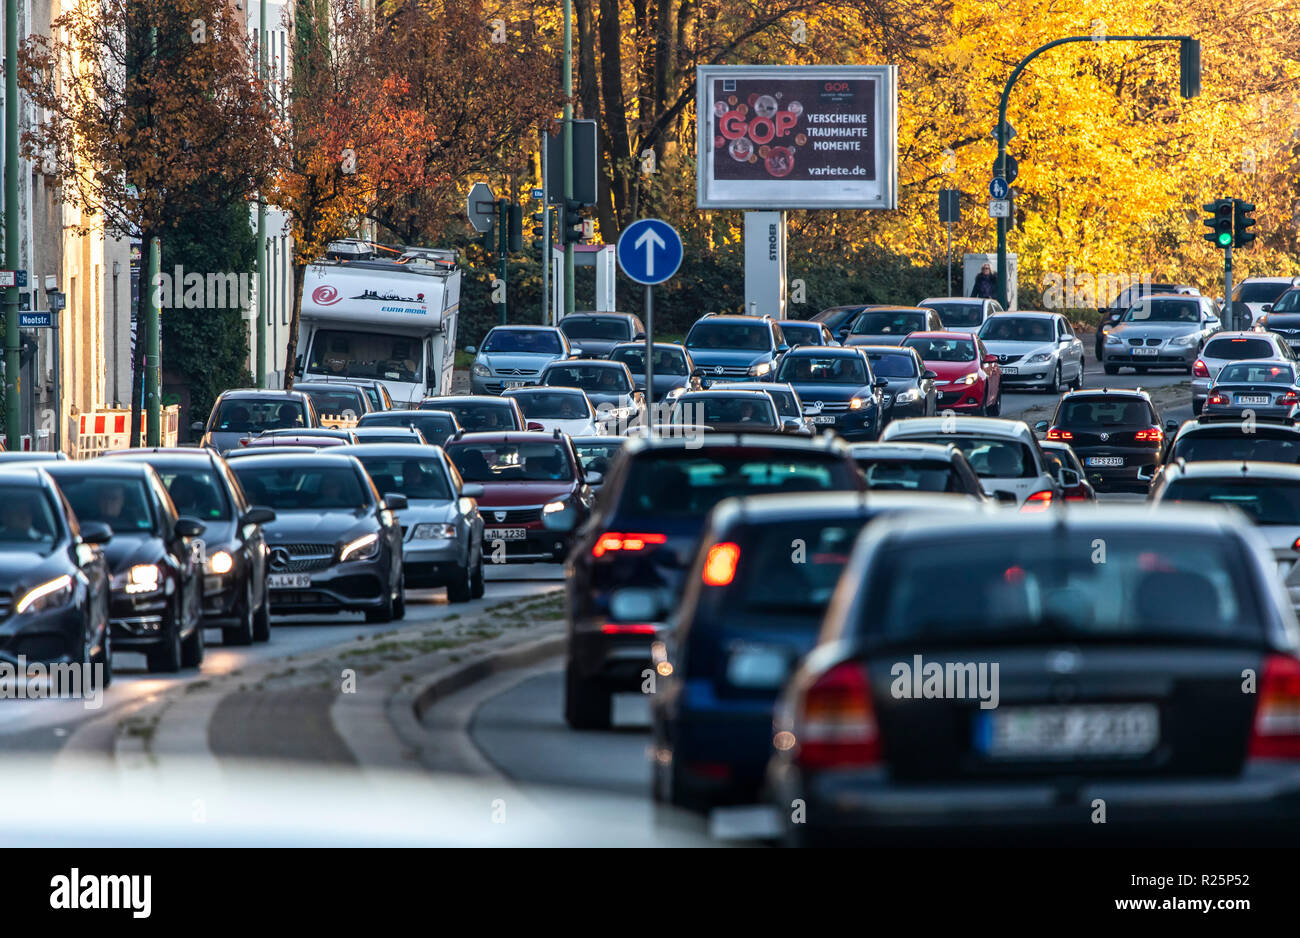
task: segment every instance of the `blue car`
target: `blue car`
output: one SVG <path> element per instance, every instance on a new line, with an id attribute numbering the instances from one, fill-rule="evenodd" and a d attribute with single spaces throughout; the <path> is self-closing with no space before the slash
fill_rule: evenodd
<path id="1" fill-rule="evenodd" d="M 770 316 L 719 315 L 707 314 L 692 325 L 684 342 L 701 376 L 713 386 L 726 381 L 770 380 L 783 355 L 789 347 L 779 326 Z"/>
<path id="2" fill-rule="evenodd" d="M 509 388 L 536 384 L 543 369 L 553 361 L 575 357 L 582 351 L 572 347 L 564 333 L 557 328 L 542 326 L 498 326 L 490 330 L 483 340 L 481 347 L 467 346 L 466 351 L 476 355 L 471 368 L 471 393 L 475 395 L 498 394 Z"/>
<path id="3" fill-rule="evenodd" d="M 814 431 L 831 429 L 848 441 L 869 441 L 877 439 L 888 415 L 883 395 L 889 382 L 875 374 L 867 354 L 861 348 L 803 346 L 790 350 L 783 358 L 773 380 L 792 386 L 802 403 L 805 416 L 812 424 Z"/>

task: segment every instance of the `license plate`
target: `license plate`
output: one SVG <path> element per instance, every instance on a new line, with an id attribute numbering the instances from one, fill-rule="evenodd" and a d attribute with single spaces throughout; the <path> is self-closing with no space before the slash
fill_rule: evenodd
<path id="1" fill-rule="evenodd" d="M 836 422 L 836 418 L 831 415 L 818 415 L 811 418 L 813 423 L 818 425 L 829 424 L 833 424 Z"/>
<path id="2" fill-rule="evenodd" d="M 734 687 L 772 689 L 781 687 L 789 673 L 789 660 L 785 653 L 778 649 L 758 647 L 740 648 L 731 654 L 727 664 L 727 682 Z"/>
<path id="3" fill-rule="evenodd" d="M 1125 464 L 1123 457 L 1090 457 L 1086 459 L 1086 465 L 1096 467 L 1121 467 Z"/>
<path id="4" fill-rule="evenodd" d="M 515 388 L 527 386 L 529 382 L 521 380 L 511 380 L 507 381 L 503 381 L 503 388 Z"/>
<path id="5" fill-rule="evenodd" d="M 1132 349 L 1132 354 L 1135 356 L 1157 356 L 1160 351 L 1156 348 L 1147 348 L 1136 348 Z"/>
<path id="6" fill-rule="evenodd" d="M 1236 395 L 1235 399 L 1237 403 L 1244 404 L 1250 404 L 1265 405 L 1271 403 L 1270 397 L 1265 395 Z"/>
<path id="7" fill-rule="evenodd" d="M 311 586 L 311 576 L 307 574 L 269 574 L 268 579 L 268 587 L 275 589 L 296 589 L 307 588 Z"/>
<path id="8" fill-rule="evenodd" d="M 992 758 L 1014 759 L 1101 756 L 1140 756 L 1152 751 L 1158 740 L 1158 710 L 1154 704 L 1066 706 L 1005 708 L 993 713 L 981 713 L 975 724 L 975 742 L 977 750 Z"/>
<path id="9" fill-rule="evenodd" d="M 506 541 L 511 541 L 526 540 L 528 531 L 524 528 L 489 528 L 484 531 L 484 539 L 491 541 L 499 540 Z"/>
<path id="10" fill-rule="evenodd" d="M 1018 375 L 1019 371 L 1018 366 L 1001 366 L 1001 372 L 1005 375 Z"/>

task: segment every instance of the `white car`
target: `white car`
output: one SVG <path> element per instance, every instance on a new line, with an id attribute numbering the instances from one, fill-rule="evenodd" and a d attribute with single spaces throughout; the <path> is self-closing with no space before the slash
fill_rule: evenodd
<path id="1" fill-rule="evenodd" d="M 984 324 L 978 335 L 989 353 L 996 356 L 1001 367 L 1003 388 L 1040 386 L 1054 394 L 1064 386 L 1077 390 L 1084 385 L 1084 350 L 1069 321 L 1060 313 L 1018 311 L 999 315 Z"/>
<path id="2" fill-rule="evenodd" d="M 505 390 L 501 397 L 514 399 L 519 405 L 529 430 L 551 432 L 557 430 L 571 436 L 590 436 L 606 434 L 605 424 L 597 419 L 597 413 L 586 393 L 577 388 L 546 386 L 534 386 Z"/>
<path id="3" fill-rule="evenodd" d="M 983 417 L 949 415 L 945 416 L 909 418 L 890 422 L 880 435 L 879 442 L 914 442 L 955 445 L 961 450 L 976 472 L 986 493 L 1002 502 L 1017 504 L 1022 511 L 1044 510 L 1062 498 L 1064 489 L 1080 484 L 1077 473 L 1069 469 L 1061 469 L 1058 474 L 1053 474 L 1030 428 L 1024 421 Z"/>
<path id="4" fill-rule="evenodd" d="M 944 324 L 944 331 L 975 335 L 991 316 L 1004 312 L 1003 308 L 995 298 L 959 297 L 933 297 L 922 300 L 917 306 L 931 309 L 938 313 Z"/>
<path id="5" fill-rule="evenodd" d="M 1223 367 L 1230 362 L 1249 360 L 1273 360 L 1295 364 L 1297 360 L 1296 355 L 1283 336 L 1270 332 L 1219 332 L 1207 342 L 1193 366 L 1192 375 L 1193 414 L 1198 415 L 1202 412 L 1209 390 Z"/>

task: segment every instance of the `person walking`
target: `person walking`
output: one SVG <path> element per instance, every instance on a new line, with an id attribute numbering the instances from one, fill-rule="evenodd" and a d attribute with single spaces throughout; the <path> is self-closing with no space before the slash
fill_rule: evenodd
<path id="1" fill-rule="evenodd" d="M 978 298 L 993 298 L 995 294 L 996 278 L 992 271 L 990 264 L 985 263 L 979 273 L 974 280 L 971 296 Z"/>

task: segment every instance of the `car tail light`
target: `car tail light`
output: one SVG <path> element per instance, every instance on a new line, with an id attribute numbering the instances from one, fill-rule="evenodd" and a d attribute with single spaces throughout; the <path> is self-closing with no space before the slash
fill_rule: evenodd
<path id="1" fill-rule="evenodd" d="M 1203 360 L 1198 359 L 1193 366 L 1193 376 L 1197 377 L 1208 378 L 1210 377 L 1208 367 Z"/>
<path id="2" fill-rule="evenodd" d="M 869 684 L 861 664 L 841 663 L 822 674 L 802 694 L 796 705 L 795 735 L 798 748 L 796 763 L 804 768 L 817 769 L 878 764 L 881 758 L 881 749 L 877 722 Z"/>
<path id="3" fill-rule="evenodd" d="M 624 634 L 651 635 L 655 634 L 657 630 L 655 624 L 645 623 L 637 623 L 633 624 L 623 623 L 604 623 L 601 628 L 602 633 L 608 635 Z"/>
<path id="4" fill-rule="evenodd" d="M 1062 430 L 1056 427 L 1052 427 L 1047 430 L 1046 440 L 1064 441 L 1073 440 L 1073 432 L 1066 430 Z"/>
<path id="5" fill-rule="evenodd" d="M 740 548 L 733 542 L 722 542 L 713 545 L 708 549 L 703 568 L 702 578 L 705 585 L 714 586 L 727 586 L 733 581 L 740 554 Z"/>
<path id="6" fill-rule="evenodd" d="M 1300 552 L 1300 538 L 1297 538 L 1295 542 L 1293 542 L 1292 549 L 1296 551 Z"/>
<path id="7" fill-rule="evenodd" d="M 1053 500 L 1053 494 L 1049 489 L 1031 494 L 1022 505 L 1019 510 L 1022 512 L 1034 512 L 1043 511 L 1049 508 Z"/>
<path id="8" fill-rule="evenodd" d="M 632 533 L 606 532 L 599 537 L 592 549 L 592 556 L 599 558 L 608 552 L 617 551 L 638 551 L 646 549 L 653 545 L 659 545 L 666 542 L 666 535 L 658 533 Z"/>
<path id="9" fill-rule="evenodd" d="M 1083 494 L 1067 494 L 1065 497 L 1065 501 L 1077 502 L 1080 501 L 1089 501 L 1087 496 Z"/>
<path id="10" fill-rule="evenodd" d="M 1163 441 L 1164 434 L 1162 428 L 1153 426 L 1144 430 L 1140 430 L 1135 433 L 1134 441 L 1145 442 L 1152 442 L 1159 443 Z"/>
<path id="11" fill-rule="evenodd" d="M 1278 402 L 1280 404 L 1295 404 L 1300 403 L 1300 396 L 1294 391 L 1288 391 L 1279 397 Z"/>
<path id="12" fill-rule="evenodd" d="M 1207 403 L 1220 405 L 1229 403 L 1226 396 L 1219 394 L 1212 394 L 1207 399 Z"/>
<path id="13" fill-rule="evenodd" d="M 1265 659 L 1259 686 L 1259 694 L 1248 752 L 1254 758 L 1300 759 L 1300 660 L 1282 654 L 1272 654 Z"/>

